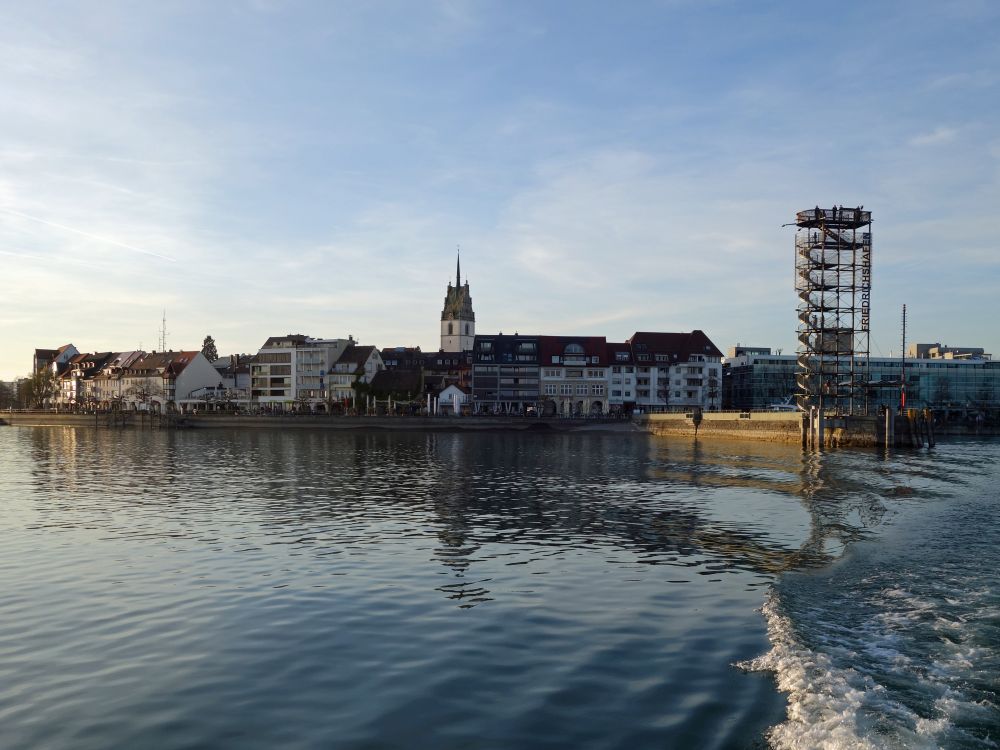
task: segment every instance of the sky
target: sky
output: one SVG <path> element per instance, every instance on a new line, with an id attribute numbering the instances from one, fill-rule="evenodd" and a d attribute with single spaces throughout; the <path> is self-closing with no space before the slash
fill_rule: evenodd
<path id="1" fill-rule="evenodd" d="M 985 348 L 1000 357 L 1000 6 L 991 0 L 808 3 L 683 0 L 608 2 L 241 0 L 90 3 L 0 1 L 0 379 L 27 375 L 33 350 L 72 343 L 82 351 L 156 350 L 165 310 L 168 349 L 196 349 L 212 334 L 221 354 L 256 351 L 270 335 L 358 338 L 365 345 L 439 347 L 439 318 L 459 245 L 480 332 L 595 335 L 622 341 L 636 330 L 703 331 L 723 350 L 738 343 L 795 350 L 792 220 L 797 209 L 862 204 L 873 213 L 872 354 L 899 355 L 901 306 L 908 305 L 908 340 Z"/>

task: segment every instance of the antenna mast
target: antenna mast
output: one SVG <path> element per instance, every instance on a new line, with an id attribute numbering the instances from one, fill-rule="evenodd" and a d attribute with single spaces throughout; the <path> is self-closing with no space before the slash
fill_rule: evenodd
<path id="1" fill-rule="evenodd" d="M 906 358 L 906 304 L 902 305 L 902 343 L 901 358 L 900 401 L 900 412 L 902 413 L 905 408 L 906 398 L 906 376 L 905 372 Z"/>
<path id="2" fill-rule="evenodd" d="M 165 310 L 164 308 L 162 318 L 161 327 L 159 331 L 159 350 L 162 352 L 166 351 L 166 342 L 168 333 L 166 327 L 166 319 Z"/>

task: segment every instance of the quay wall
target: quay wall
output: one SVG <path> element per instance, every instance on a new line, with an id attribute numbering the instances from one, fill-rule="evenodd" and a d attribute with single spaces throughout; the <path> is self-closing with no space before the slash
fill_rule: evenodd
<path id="1" fill-rule="evenodd" d="M 353 416 L 302 415 L 290 416 L 254 416 L 215 414 L 179 416 L 171 420 L 141 413 L 109 414 L 82 414 L 39 411 L 25 411 L 0 414 L 0 425 L 29 426 L 73 426 L 129 428 L 171 427 L 201 429 L 387 430 L 398 431 L 563 431 L 642 432 L 639 428 L 627 420 L 553 419 L 526 417 L 469 417 Z"/>
<path id="2" fill-rule="evenodd" d="M 275 429 L 372 430 L 447 432 L 480 431 L 545 431 L 566 432 L 591 431 L 649 434 L 669 437 L 749 440 L 808 445 L 803 429 L 804 414 L 792 412 L 706 412 L 696 427 L 692 413 L 639 414 L 631 420 L 589 419 L 549 419 L 533 417 L 500 417 L 330 416 L 326 415 L 262 416 L 220 414 L 186 415 L 161 420 L 155 415 L 134 412 L 89 414 L 40 411 L 0 412 L 0 425 L 31 426 L 71 426 L 113 428 Z M 885 447 L 884 417 L 829 417 L 825 420 L 824 443 L 825 447 Z M 931 422 L 931 427 L 906 415 L 896 415 L 892 445 L 899 447 L 917 447 L 934 443 L 937 437 L 958 435 L 977 436 L 998 435 L 996 426 L 976 427 Z"/>
<path id="3" fill-rule="evenodd" d="M 37 411 L 21 411 L 23 412 L 0 413 L 0 425 L 33 426 L 95 426 L 99 420 L 92 414 L 78 414 Z"/>
<path id="4" fill-rule="evenodd" d="M 678 413 L 646 414 L 636 417 L 638 425 L 653 435 L 662 436 L 706 437 L 790 443 L 800 443 L 802 439 L 802 415 L 795 412 L 706 412 L 701 415 L 701 423 L 696 425 L 692 414 Z"/>
<path id="5" fill-rule="evenodd" d="M 278 427 L 285 429 L 382 430 L 407 431 L 496 431 L 637 431 L 627 420 L 550 419 L 527 417 L 480 417 L 464 416 L 460 417 L 382 416 L 326 416 L 322 415 L 270 416 L 208 415 L 184 416 L 184 426 L 194 428 L 271 428 Z"/>
<path id="6" fill-rule="evenodd" d="M 793 412 L 722 412 L 702 414 L 700 424 L 696 425 L 693 413 L 673 413 L 642 415 L 636 418 L 639 426 L 654 435 L 662 436 L 734 439 L 790 443 L 809 445 L 808 422 L 805 414 Z M 877 448 L 886 446 L 886 424 L 884 416 L 827 416 L 824 421 L 823 447 L 850 447 Z M 938 426 L 912 414 L 894 416 L 892 442 L 893 447 L 912 447 L 933 446 L 940 434 L 995 434 L 995 431 L 980 430 L 975 432 L 944 429 L 939 431 Z"/>

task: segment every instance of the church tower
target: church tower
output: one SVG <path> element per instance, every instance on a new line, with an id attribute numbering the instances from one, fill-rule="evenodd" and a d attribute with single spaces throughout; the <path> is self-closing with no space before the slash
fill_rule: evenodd
<path id="1" fill-rule="evenodd" d="M 472 351 L 475 333 L 475 316 L 473 311 L 468 279 L 464 285 L 461 285 L 460 256 L 456 264 L 456 278 L 454 286 L 449 282 L 441 318 L 441 349 L 446 352 Z"/>

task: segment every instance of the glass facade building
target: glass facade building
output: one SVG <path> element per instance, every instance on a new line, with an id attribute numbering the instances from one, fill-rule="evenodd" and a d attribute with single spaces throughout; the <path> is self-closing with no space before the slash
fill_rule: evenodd
<path id="1" fill-rule="evenodd" d="M 929 408 L 939 411 L 965 411 L 976 410 L 990 412 L 1000 410 L 1000 362 L 987 359 L 910 359 L 873 357 L 869 360 L 870 378 L 867 390 L 870 413 L 877 412 L 880 407 L 898 408 L 901 401 L 901 385 L 905 384 L 906 408 Z M 723 373 L 723 409 L 765 409 L 794 398 L 796 391 L 796 356 L 755 353 L 732 357 L 725 365 Z"/>

